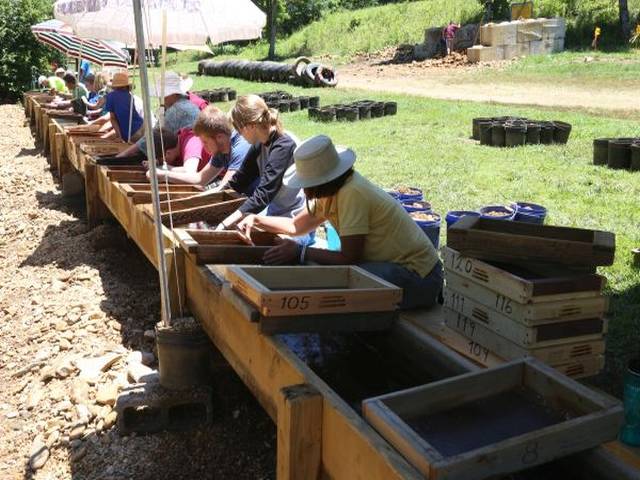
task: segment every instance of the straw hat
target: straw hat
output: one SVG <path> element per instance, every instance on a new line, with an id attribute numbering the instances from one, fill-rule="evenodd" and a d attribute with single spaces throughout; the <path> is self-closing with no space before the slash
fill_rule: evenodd
<path id="1" fill-rule="evenodd" d="M 118 72 L 114 74 L 113 78 L 110 83 L 110 85 L 114 88 L 125 87 L 130 85 L 130 81 L 129 79 L 128 72 L 121 71 L 123 72 Z"/>
<path id="2" fill-rule="evenodd" d="M 164 96 L 167 97 L 176 94 L 186 96 L 188 91 L 193 84 L 193 80 L 190 78 L 183 79 L 178 73 L 171 71 L 165 73 L 165 85 Z M 159 96 L 160 92 L 160 83 L 159 79 L 156 83 L 156 96 Z"/>
<path id="3" fill-rule="evenodd" d="M 57 76 L 61 74 L 64 75 L 66 72 L 65 68 L 61 67 L 57 68 L 54 73 Z"/>
<path id="4" fill-rule="evenodd" d="M 324 135 L 317 135 L 300 144 L 294 151 L 294 158 L 295 164 L 288 168 L 282 183 L 293 188 L 306 188 L 325 184 L 337 178 L 351 168 L 355 164 L 356 154 L 350 149 L 336 148 L 330 138 Z"/>

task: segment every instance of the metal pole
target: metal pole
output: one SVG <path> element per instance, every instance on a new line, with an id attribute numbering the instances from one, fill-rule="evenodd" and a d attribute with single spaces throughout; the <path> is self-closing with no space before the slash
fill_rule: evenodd
<path id="1" fill-rule="evenodd" d="M 144 57 L 145 48 L 144 33 L 143 29 L 141 0 L 133 0 L 133 5 L 136 36 L 137 52 L 143 52 L 143 61 L 139 60 L 140 76 L 145 122 L 145 135 L 150 171 L 154 219 L 156 230 L 156 244 L 161 294 L 162 321 L 165 327 L 170 326 L 171 312 L 166 264 L 162 239 L 162 228 L 158 182 L 156 172 L 156 160 L 151 123 L 152 118 L 146 61 Z"/>

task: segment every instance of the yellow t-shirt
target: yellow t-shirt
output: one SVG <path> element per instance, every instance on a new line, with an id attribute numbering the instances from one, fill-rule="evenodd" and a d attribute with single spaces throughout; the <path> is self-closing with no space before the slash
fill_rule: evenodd
<path id="1" fill-rule="evenodd" d="M 423 277 L 429 274 L 438 261 L 437 253 L 432 243 L 398 202 L 387 193 L 360 175 L 355 171 L 335 196 L 318 199 L 310 204 L 311 213 L 315 216 L 329 221 L 341 237 L 356 235 L 366 235 L 362 258 L 363 262 L 389 262 L 399 264 Z"/>

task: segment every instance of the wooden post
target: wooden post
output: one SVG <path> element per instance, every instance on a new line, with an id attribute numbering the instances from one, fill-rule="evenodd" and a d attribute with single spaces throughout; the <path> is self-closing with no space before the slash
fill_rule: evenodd
<path id="1" fill-rule="evenodd" d="M 86 211 L 87 221 L 89 228 L 93 228 L 99 224 L 101 220 L 108 218 L 110 216 L 110 212 L 100 197 L 99 192 L 98 179 L 97 177 L 98 173 L 96 164 L 92 161 L 87 161 L 85 164 L 84 179 L 85 177 L 85 191 Z M 69 159 L 65 157 L 67 164 L 69 164 Z"/>
<path id="2" fill-rule="evenodd" d="M 45 154 L 49 153 L 49 116 L 47 113 L 43 113 L 42 118 L 41 130 L 41 134 L 43 145 L 43 149 Z"/>
<path id="3" fill-rule="evenodd" d="M 55 143 L 53 143 L 52 154 L 52 167 L 57 170 L 59 179 L 62 180 L 62 176 L 70 171 L 71 166 L 65 152 L 65 133 L 55 133 Z"/>
<path id="4" fill-rule="evenodd" d="M 321 462 L 322 434 L 322 420 L 323 398 L 319 391 L 313 386 L 306 384 L 301 384 L 281 388 L 281 402 L 277 417 L 278 430 L 277 439 L 277 480 L 313 480 L 319 478 Z"/>
<path id="5" fill-rule="evenodd" d="M 57 165 L 56 152 L 56 137 L 57 127 L 54 122 L 49 122 L 47 129 L 47 133 L 46 135 L 48 139 L 49 149 L 49 160 L 51 165 Z"/>

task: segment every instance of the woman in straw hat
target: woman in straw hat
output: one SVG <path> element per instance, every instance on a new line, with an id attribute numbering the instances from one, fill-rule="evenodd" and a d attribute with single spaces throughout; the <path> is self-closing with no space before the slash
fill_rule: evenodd
<path id="1" fill-rule="evenodd" d="M 320 135 L 303 142 L 294 152 L 295 172 L 285 176 L 285 184 L 293 188 L 302 188 L 307 198 L 306 208 L 293 218 L 281 218 L 250 215 L 239 224 L 248 236 L 254 226 L 275 233 L 297 236 L 312 232 L 325 221 L 329 221 L 340 235 L 341 251 L 333 251 L 308 247 L 286 240 L 266 252 L 264 259 L 266 264 L 280 264 L 303 263 L 308 260 L 321 264 L 338 265 L 354 264 L 404 289 L 402 308 L 428 307 L 434 305 L 442 288 L 442 267 L 433 244 L 406 212 L 390 195 L 353 170 L 356 154 L 349 149 L 336 149 L 330 138 Z"/>
<path id="2" fill-rule="evenodd" d="M 235 225 L 247 215 L 260 213 L 266 210 L 266 215 L 292 217 L 304 207 L 304 197 L 299 186 L 286 185 L 283 181 L 286 172 L 293 164 L 293 155 L 297 142 L 292 135 L 284 131 L 278 112 L 268 107 L 262 98 L 255 95 L 240 96 L 229 114 L 234 128 L 251 146 L 241 166 L 229 182 L 229 186 L 239 192 L 252 192 L 244 204 L 220 223 L 216 229 L 223 230 Z"/>

